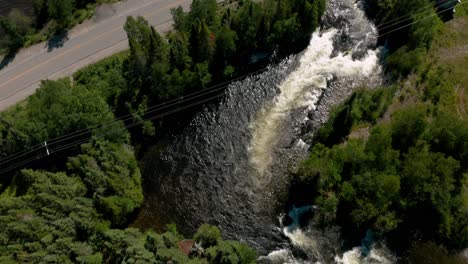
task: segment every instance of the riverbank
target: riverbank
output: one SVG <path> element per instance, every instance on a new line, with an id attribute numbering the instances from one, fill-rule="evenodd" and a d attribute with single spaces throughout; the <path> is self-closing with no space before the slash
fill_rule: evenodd
<path id="1" fill-rule="evenodd" d="M 341 235 L 346 242 L 349 249 L 340 259 L 348 259 L 357 252 L 365 255 L 360 259 L 365 263 L 366 252 L 374 248 L 367 238 L 370 231 L 374 234 L 371 240 L 377 246 L 384 241 L 396 255 L 401 263 L 457 263 L 465 263 L 467 259 L 462 252 L 468 245 L 466 229 L 468 225 L 466 163 L 468 120 L 464 114 L 466 97 L 466 72 L 468 65 L 466 50 L 467 34 L 463 29 L 468 17 L 462 14 L 439 27 L 423 59 L 417 63 L 408 76 L 403 76 L 389 87 L 383 87 L 376 90 L 366 90 L 355 93 L 344 103 L 335 108 L 327 122 L 314 132 L 310 157 L 303 162 L 296 175 L 293 191 L 301 191 L 291 198 L 290 205 L 314 205 L 311 223 L 303 225 L 298 232 L 306 233 L 310 229 L 326 226 L 339 226 Z M 432 166 L 430 160 L 437 160 L 437 166 Z M 447 194 L 443 198 L 434 193 Z M 452 219 L 441 221 L 436 219 Z"/>
<path id="2" fill-rule="evenodd" d="M 239 263 L 251 263 L 255 258 L 255 252 L 243 243 L 220 240 L 220 230 L 203 225 L 208 241 L 204 242 L 202 235 L 194 255 L 182 257 L 174 246 L 182 239 L 173 225 L 165 225 L 167 232 L 161 235 L 130 228 L 124 229 L 134 209 L 140 205 L 142 187 L 140 171 L 135 160 L 135 152 L 131 144 L 144 146 L 145 142 L 153 142 L 165 125 L 178 124 L 178 120 L 165 119 L 161 123 L 161 117 L 174 112 L 154 112 L 156 108 L 172 101 L 175 110 L 180 114 L 186 103 L 201 105 L 207 101 L 205 96 L 216 88 L 219 96 L 223 95 L 223 81 L 227 83 L 266 62 L 269 55 L 286 56 L 289 51 L 298 50 L 318 24 L 323 1 L 284 1 L 279 7 L 276 1 L 246 1 L 235 11 L 218 7 L 216 1 L 194 1 L 190 13 L 180 8 L 173 10 L 175 29 L 165 39 L 142 17 L 128 17 L 124 25 L 130 48 L 129 54 L 119 54 L 83 71 L 71 78 L 43 82 L 37 92 L 30 96 L 25 103 L 19 104 L 1 113 L 0 132 L 2 167 L 0 210 L 11 213 L 8 218 L 1 219 L 9 227 L 1 231 L 2 241 L 13 241 L 15 245 L 25 241 L 36 244 L 33 248 L 25 248 L 21 245 L 11 248 L 4 244 L 0 244 L 3 259 L 21 262 L 25 259 L 47 258 L 76 261 L 99 261 L 105 259 L 115 263 L 126 259 L 187 263 L 201 259 L 210 263 L 219 263 L 221 258 L 237 259 Z M 14 217 L 18 211 L 28 211 L 21 219 L 32 220 L 40 230 L 28 229 L 18 235 L 12 231 L 21 221 Z M 51 252 L 62 238 L 76 246 L 80 251 L 68 250 Z M 44 60 L 21 74 L 37 69 L 48 69 Z M 261 31 L 266 40 L 250 34 L 252 30 Z M 51 222 L 67 223 L 69 228 L 50 224 Z M 60 57 L 67 61 L 69 57 L 61 52 Z M 0 78 L 12 72 L 1 71 Z M 306 10 L 314 9 L 316 13 L 302 12 Z M 95 38 L 106 38 L 105 32 Z M 22 202 L 32 198 L 31 204 Z M 251 222 L 255 221 L 255 214 L 250 217 Z M 182 222 L 180 229 L 188 228 Z M 242 185 L 236 190 L 243 193 Z M 292 26 L 296 31 L 285 30 Z M 51 232 L 56 236 L 46 238 Z M 11 83 L 1 82 L 4 87 Z M 80 215 L 69 214 L 70 210 Z M 25 80 L 16 76 L 15 80 Z M 168 213 L 161 209 L 160 214 Z"/>

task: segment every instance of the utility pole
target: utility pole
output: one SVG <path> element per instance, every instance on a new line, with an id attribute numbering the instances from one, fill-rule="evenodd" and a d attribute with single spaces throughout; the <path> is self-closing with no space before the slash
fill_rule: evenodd
<path id="1" fill-rule="evenodd" d="M 50 154 L 47 143 L 48 142 L 44 141 L 44 145 L 46 150 L 47 155 L 50 156 Z"/>

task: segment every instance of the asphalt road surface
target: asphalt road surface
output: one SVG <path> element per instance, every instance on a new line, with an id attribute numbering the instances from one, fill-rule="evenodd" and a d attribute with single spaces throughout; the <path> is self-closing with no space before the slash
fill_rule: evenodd
<path id="1" fill-rule="evenodd" d="M 0 112 L 32 95 L 40 84 L 41 80 L 49 79 L 54 80 L 68 76 L 85 66 L 96 62 L 110 55 L 128 48 L 128 43 L 123 26 L 127 16 L 135 16 L 142 15 L 161 32 L 168 30 L 172 25 L 170 9 L 179 6 L 187 10 L 192 0 L 128 0 L 116 4 L 102 6 L 98 8 L 94 17 L 68 32 L 68 36 L 56 41 L 38 44 L 29 48 L 23 49 L 10 61 L 0 59 Z"/>

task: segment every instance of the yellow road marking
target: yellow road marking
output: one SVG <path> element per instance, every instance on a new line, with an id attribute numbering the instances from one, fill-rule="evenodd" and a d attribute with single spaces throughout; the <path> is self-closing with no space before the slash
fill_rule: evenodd
<path id="1" fill-rule="evenodd" d="M 0 85 L 0 87 L 2 87 L 13 81 L 14 81 L 26 74 L 39 67 L 51 62 L 52 61 L 62 57 L 68 53 L 79 48 L 87 45 L 91 42 L 104 36 L 108 34 L 116 31 L 122 28 L 122 26 L 119 26 L 101 35 L 95 37 L 81 44 L 77 44 L 72 48 L 65 51 L 33 67 L 32 67 L 25 71 L 19 74 Z M 177 6 L 179 3 L 185 1 L 183 0 L 178 0 L 174 3 L 169 5 L 148 14 L 143 14 L 143 16 L 150 16 L 172 7 Z M 37 82 L 40 81 L 39 79 Z"/>
<path id="2" fill-rule="evenodd" d="M 108 22 L 116 20 L 118 19 L 125 15 L 140 9 L 143 9 L 153 4 L 162 1 L 160 0 L 156 1 L 152 1 L 140 7 L 132 9 L 121 14 L 115 17 L 113 17 L 107 20 L 105 20 L 105 23 L 110 23 Z M 35 54 L 33 57 L 27 58 L 16 64 L 11 67 L 14 67 L 7 70 L 9 71 L 0 71 L 0 76 L 9 72 L 13 69 L 34 58 L 37 57 Z M 89 32 L 95 29 L 97 25 L 92 25 L 91 29 L 85 28 L 88 30 L 83 30 L 72 37 L 77 37 Z M 36 55 L 38 55 L 38 56 L 43 54 L 45 53 L 43 51 Z M 37 43 L 40 44 L 42 43 Z"/>

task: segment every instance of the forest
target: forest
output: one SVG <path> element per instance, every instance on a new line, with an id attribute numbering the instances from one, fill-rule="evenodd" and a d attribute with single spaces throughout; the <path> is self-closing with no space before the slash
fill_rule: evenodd
<path id="1" fill-rule="evenodd" d="M 256 261 L 256 252 L 245 244 L 223 239 L 218 227 L 202 225 L 189 241 L 196 242 L 198 251 L 184 254 L 178 249 L 185 240 L 174 225 L 168 225 L 162 235 L 153 230 L 139 230 L 128 226 L 143 201 L 142 178 L 138 164 L 139 151 L 174 125 L 169 118 L 151 119 L 154 107 L 188 94 L 208 89 L 255 71 L 292 53 L 300 52 L 308 43 L 311 34 L 320 24 L 320 18 L 325 9 L 326 0 L 234 1 L 219 6 L 215 0 L 195 0 L 187 13 L 180 8 L 173 9 L 174 28 L 166 35 L 160 35 L 143 17 L 129 17 L 124 26 L 128 36 L 130 50 L 113 56 L 79 71 L 70 79 L 43 82 L 40 89 L 25 101 L 0 114 L 0 223 L 0 262 L 5 263 L 77 263 L 168 263 L 251 263 Z M 323 226 L 335 224 L 342 228 L 344 237 L 356 244 L 350 237 L 362 238 L 368 230 L 390 241 L 391 248 L 398 252 L 407 247 L 426 247 L 444 252 L 455 252 L 468 246 L 467 192 L 468 136 L 468 118 L 457 114 L 457 94 L 454 87 L 466 74 L 467 64 L 447 65 L 432 59 L 440 46 L 449 47 L 454 34 L 445 27 L 446 14 L 430 9 L 431 19 L 420 20 L 417 10 L 438 5 L 438 1 L 367 0 L 367 14 L 379 26 L 409 13 L 410 26 L 394 31 L 399 25 L 393 25 L 380 33 L 379 43 L 386 46 L 385 70 L 393 85 L 373 90 L 361 89 L 334 109 L 329 120 L 316 134 L 309 158 L 302 163 L 295 180 L 310 188 L 308 199 L 321 208 L 315 218 Z M 54 34 L 72 26 L 83 17 L 91 1 L 57 1 L 34 0 L 34 20 L 16 15 L 0 19 L 0 26 L 8 36 L 9 45 L 15 49 L 36 41 L 30 38 L 47 23 Z M 437 263 L 457 263 L 449 255 Z M 467 16 L 466 6 L 457 10 L 457 16 Z M 412 258 L 401 252 L 406 263 L 415 263 Z"/>
<path id="2" fill-rule="evenodd" d="M 185 239 L 172 224 L 167 227 L 165 233 L 127 228 L 143 200 L 142 179 L 137 159 L 140 147 L 150 141 L 154 141 L 168 125 L 162 120 L 149 120 L 148 109 L 169 100 L 227 81 L 255 70 L 270 62 L 267 58 L 274 54 L 278 59 L 307 46 L 311 33 L 319 26 L 321 14 L 325 11 L 325 0 L 251 1 L 240 1 L 220 6 L 213 0 L 194 0 L 188 13 L 179 8 L 172 10 L 175 28 L 163 37 L 142 17 L 129 17 L 123 28 L 127 31 L 130 50 L 83 69 L 69 79 L 54 81 L 43 81 L 36 93 L 23 102 L 0 114 L 0 216 L 0 263 L 36 263 L 42 261 L 49 263 L 142 263 L 253 263 L 256 259 L 256 252 L 248 246 L 235 241 L 223 240 L 219 228 L 203 225 L 192 237 L 199 250 L 186 255 L 178 249 Z M 38 25 L 53 19 L 57 24 L 57 31 L 72 25 L 73 11 L 87 4 L 82 1 L 49 1 L 34 1 Z M 3 18 L 4 29 L 10 27 L 12 36 L 18 37 L 18 47 L 23 44 L 24 33 L 12 32 L 18 28 Z"/>
<path id="3" fill-rule="evenodd" d="M 303 162 L 294 180 L 307 187 L 313 195 L 308 198 L 321 208 L 314 217 L 322 226 L 339 225 L 345 238 L 352 244 L 358 244 L 369 230 L 379 238 L 388 240 L 392 249 L 400 253 L 402 263 L 465 263 L 453 254 L 468 247 L 468 205 L 467 201 L 468 159 L 468 118 L 462 114 L 459 101 L 467 97 L 467 93 L 461 94 L 456 90 L 466 79 L 463 74 L 468 68 L 466 60 L 456 58 L 440 62 L 439 51 L 466 42 L 466 34 L 455 32 L 441 21 L 447 17 L 442 13 L 431 19 L 383 37 L 380 41 L 387 43 L 386 72 L 395 79 L 392 85 L 373 90 L 363 89 L 359 90 L 332 111 L 330 118 L 317 132 L 314 138 L 316 142 L 310 151 L 310 157 Z M 410 14 L 415 10 L 434 3 L 429 1 L 382 1 L 368 1 L 369 16 L 374 17 L 377 23 L 389 21 L 401 15 L 404 10 Z M 466 21 L 468 13 L 461 6 L 456 15 L 459 21 Z M 412 20 L 420 19 L 415 15 Z"/>

